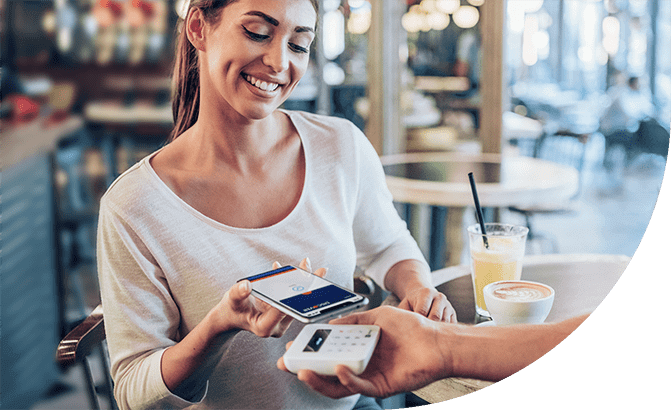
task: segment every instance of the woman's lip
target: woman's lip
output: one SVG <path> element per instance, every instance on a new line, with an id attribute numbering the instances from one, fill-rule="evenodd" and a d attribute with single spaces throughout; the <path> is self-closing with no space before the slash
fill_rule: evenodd
<path id="1" fill-rule="evenodd" d="M 263 78 L 248 74 L 243 72 L 242 76 L 245 81 L 255 88 L 261 91 L 271 93 L 276 91 L 283 86 L 281 82 L 263 79 Z M 267 84 L 271 89 L 274 85 L 276 87 L 271 90 L 264 90 L 258 87 L 248 79 L 253 79 L 255 83 L 257 80 Z"/>
<path id="2" fill-rule="evenodd" d="M 250 83 L 243 78 L 245 84 L 249 90 L 254 96 L 262 98 L 267 99 L 275 98 L 280 92 L 280 87 L 278 87 L 272 91 L 265 91 L 261 89 Z"/>

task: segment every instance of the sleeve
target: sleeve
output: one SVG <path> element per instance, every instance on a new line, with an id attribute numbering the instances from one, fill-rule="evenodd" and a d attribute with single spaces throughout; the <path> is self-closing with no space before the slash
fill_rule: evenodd
<path id="1" fill-rule="evenodd" d="M 184 408 L 195 404 L 171 393 L 163 381 L 161 370 L 161 357 L 166 348 L 176 343 L 180 318 L 179 310 L 170 294 L 167 284 L 158 265 L 147 248 L 126 221 L 119 217 L 103 199 L 99 215 L 97 254 L 99 278 L 104 314 L 106 336 L 111 362 L 111 372 L 114 382 L 115 397 L 120 409 L 171 408 Z M 199 389 L 189 396 L 199 401 L 205 396 L 207 389 L 207 380 L 203 380 Z"/>
<path id="2" fill-rule="evenodd" d="M 386 290 L 384 283 L 385 276 L 392 266 L 401 261 L 411 259 L 418 260 L 429 268 L 425 258 L 408 229 L 406 223 L 402 220 L 393 204 L 393 198 L 387 186 L 383 169 L 377 153 L 364 135 L 360 132 L 355 136 L 356 142 L 355 157 L 357 173 L 358 190 L 353 225 L 354 238 L 357 252 L 357 265 L 365 271 L 367 276 L 371 277 L 379 285 Z"/>

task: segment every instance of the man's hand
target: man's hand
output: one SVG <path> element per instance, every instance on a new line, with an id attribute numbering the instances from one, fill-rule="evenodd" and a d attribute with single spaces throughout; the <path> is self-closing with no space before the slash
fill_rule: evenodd
<path id="1" fill-rule="evenodd" d="M 415 313 L 405 311 L 389 306 L 385 306 L 365 312 L 354 314 L 329 322 L 333 324 L 371 324 L 380 326 L 381 330 L 379 342 L 365 371 L 359 376 L 354 375 L 346 366 L 340 365 L 336 367 L 336 376 L 322 376 L 308 370 L 300 370 L 297 375 L 299 379 L 318 392 L 332 398 L 339 398 L 359 393 L 373 397 L 386 397 L 402 392 L 410 391 L 425 386 L 449 371 L 451 364 L 448 358 L 444 358 L 436 347 L 437 339 L 437 328 L 440 324 Z M 278 368 L 288 371 L 281 357 L 278 362 Z"/>

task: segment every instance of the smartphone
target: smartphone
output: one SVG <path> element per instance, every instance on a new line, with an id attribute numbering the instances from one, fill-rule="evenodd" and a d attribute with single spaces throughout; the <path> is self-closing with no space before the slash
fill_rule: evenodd
<path id="1" fill-rule="evenodd" d="M 288 315 L 303 323 L 311 323 L 320 322 L 359 308 L 368 304 L 368 299 L 344 288 L 328 280 L 291 265 L 287 265 L 276 269 L 244 278 L 237 281 L 250 280 L 252 287 L 252 292 L 255 296 Z"/>

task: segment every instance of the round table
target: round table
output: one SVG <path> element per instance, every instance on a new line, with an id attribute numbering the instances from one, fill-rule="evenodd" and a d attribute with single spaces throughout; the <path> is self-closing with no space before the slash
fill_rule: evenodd
<path id="1" fill-rule="evenodd" d="M 539 206 L 567 202 L 579 189 L 579 174 L 576 168 L 529 157 L 494 154 L 467 154 L 455 152 L 410 153 L 382 156 L 381 160 L 386 177 L 386 182 L 395 202 L 404 205 L 403 217 L 415 231 L 421 228 L 412 227 L 413 205 L 429 205 L 431 210 L 428 258 L 432 270 L 460 263 L 462 235 L 462 216 L 464 208 L 473 206 L 474 202 L 468 176 L 471 171 L 474 175 L 480 203 L 485 212 L 485 221 L 490 222 L 497 220 L 496 212 L 497 208 Z M 450 250 L 446 248 L 446 232 L 449 237 Z M 423 238 L 421 233 L 413 232 L 414 238 Z M 448 218 L 448 207 L 456 210 Z"/>
<path id="2" fill-rule="evenodd" d="M 381 160 L 386 174 L 386 181 L 395 201 L 404 203 L 436 205 L 450 207 L 473 206 L 473 199 L 467 173 L 474 172 L 481 207 L 490 207 L 526 206 L 567 200 L 578 191 L 579 175 L 575 168 L 529 157 L 515 156 L 505 156 L 498 154 L 466 154 L 454 152 L 440 153 L 411 153 L 382 156 Z"/>
<path id="3" fill-rule="evenodd" d="M 546 283 L 555 289 L 555 298 L 552 309 L 546 322 L 555 322 L 579 315 L 592 312 L 605 298 L 625 270 L 630 260 L 628 256 L 614 255 L 582 254 L 554 254 L 525 256 L 521 279 Z M 474 324 L 476 320 L 473 286 L 469 266 L 460 265 L 435 271 L 432 275 L 433 284 L 441 292 L 445 294 L 455 309 L 459 323 Z M 491 385 L 494 382 L 456 377 L 438 381 L 412 393 L 431 403 L 439 402 L 458 397 Z M 393 294 L 383 301 L 383 305 L 398 305 L 399 301 Z"/>

